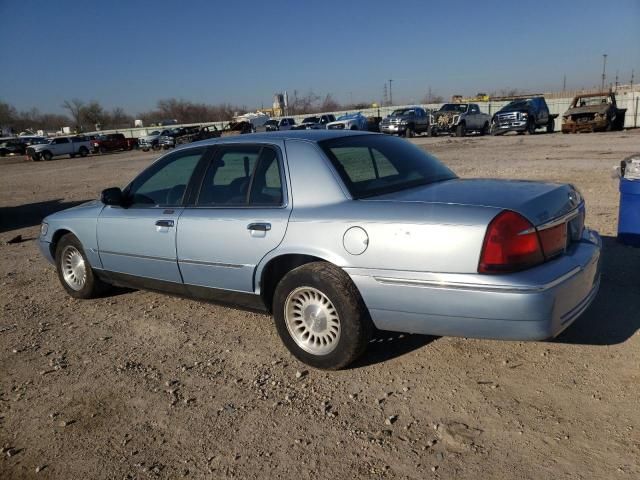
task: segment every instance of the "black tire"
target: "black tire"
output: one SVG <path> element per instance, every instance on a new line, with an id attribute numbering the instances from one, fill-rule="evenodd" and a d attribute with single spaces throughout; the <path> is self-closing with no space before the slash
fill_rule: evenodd
<path id="1" fill-rule="evenodd" d="M 99 149 L 99 153 L 101 154 L 105 154 L 107 151 L 105 147 L 104 146 L 100 146 Z"/>
<path id="2" fill-rule="evenodd" d="M 431 126 L 428 126 L 426 133 L 427 137 L 432 137 L 434 132 Z"/>
<path id="3" fill-rule="evenodd" d="M 535 119 L 531 118 L 530 118 L 528 123 L 527 126 L 527 133 L 531 135 L 534 135 L 536 132 L 536 126 Z"/>
<path id="4" fill-rule="evenodd" d="M 152 149 L 156 151 L 160 149 L 160 145 L 156 143 L 157 144 L 152 144 Z"/>
<path id="5" fill-rule="evenodd" d="M 46 161 L 50 161 L 53 157 L 52 153 L 49 151 L 43 151 L 41 155 L 42 159 L 43 159 Z"/>
<path id="6" fill-rule="evenodd" d="M 609 132 L 613 130 L 614 130 L 613 120 L 609 117 L 607 117 L 607 125 L 606 123 L 605 131 Z"/>
<path id="7" fill-rule="evenodd" d="M 554 133 L 555 131 L 555 122 L 553 118 L 550 118 L 547 124 L 546 128 L 546 132 L 549 133 Z"/>
<path id="8" fill-rule="evenodd" d="M 358 130 L 358 127 L 354 125 L 350 127 L 350 130 Z"/>
<path id="9" fill-rule="evenodd" d="M 55 257 L 56 268 L 59 280 L 68 294 L 74 298 L 83 299 L 94 298 L 103 294 L 110 288 L 110 285 L 99 279 L 94 273 L 88 261 L 81 243 L 74 235 L 69 233 L 64 235 L 58 242 L 56 246 Z M 64 260 L 63 256 L 67 256 L 67 252 L 74 251 L 74 248 L 80 254 L 84 262 L 85 268 L 85 279 L 82 288 L 78 289 L 73 288 L 65 279 L 64 272 Z"/>
<path id="10" fill-rule="evenodd" d="M 490 129 L 489 122 L 485 122 L 485 123 L 480 131 L 480 135 L 483 136 L 488 134 Z"/>
<path id="11" fill-rule="evenodd" d="M 466 127 L 464 123 L 460 123 L 456 128 L 455 132 L 455 136 L 459 137 L 463 137 L 466 136 Z"/>
<path id="12" fill-rule="evenodd" d="M 81 157 L 86 157 L 88 154 L 89 153 L 87 148 L 83 147 L 82 146 L 79 150 L 79 153 Z"/>
<path id="13" fill-rule="evenodd" d="M 143 152 L 148 152 L 149 150 L 149 148 L 142 148 Z"/>
<path id="14" fill-rule="evenodd" d="M 405 130 L 405 136 L 406 138 L 410 138 L 414 137 L 414 130 L 412 125 L 408 125 Z"/>
<path id="15" fill-rule="evenodd" d="M 319 369 L 337 370 L 345 367 L 353 362 L 365 351 L 374 329 L 367 309 L 357 289 L 345 272 L 332 264 L 324 262 L 313 262 L 299 267 L 288 272 L 276 287 L 273 300 L 274 321 L 278 333 L 286 348 L 298 359 L 306 364 Z M 328 354 L 316 355 L 305 350 L 296 343 L 287 326 L 285 310 L 289 296 L 301 287 L 310 287 L 319 291 L 332 303 L 339 318 L 340 332 L 336 346 Z"/>
<path id="16" fill-rule="evenodd" d="M 69 157 L 73 159 L 74 158 L 76 157 L 76 154 L 69 154 Z"/>

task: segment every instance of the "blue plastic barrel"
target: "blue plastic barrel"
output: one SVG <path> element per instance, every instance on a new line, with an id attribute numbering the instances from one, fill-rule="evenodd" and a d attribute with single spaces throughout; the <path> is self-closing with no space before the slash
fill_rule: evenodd
<path id="1" fill-rule="evenodd" d="M 640 246 L 640 180 L 629 180 L 621 177 L 619 186 L 620 196 L 618 227 L 618 240 L 622 243 L 635 246 Z"/>

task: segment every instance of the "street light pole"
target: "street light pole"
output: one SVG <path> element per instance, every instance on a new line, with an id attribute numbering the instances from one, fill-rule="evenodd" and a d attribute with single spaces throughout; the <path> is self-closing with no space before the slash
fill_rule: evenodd
<path id="1" fill-rule="evenodd" d="M 390 105 L 393 105 L 392 92 L 392 84 L 393 80 L 391 79 L 389 79 L 389 97 Z"/>
<path id="2" fill-rule="evenodd" d="M 602 76 L 601 91 L 605 91 L 604 90 L 606 75 L 606 64 L 607 54 L 603 54 L 603 69 Z"/>

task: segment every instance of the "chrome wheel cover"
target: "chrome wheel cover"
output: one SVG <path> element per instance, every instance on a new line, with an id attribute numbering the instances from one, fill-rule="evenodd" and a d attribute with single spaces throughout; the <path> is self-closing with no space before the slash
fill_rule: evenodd
<path id="1" fill-rule="evenodd" d="M 60 265 L 63 277 L 67 285 L 74 290 L 78 291 L 82 289 L 86 282 L 86 265 L 83 256 L 75 246 L 69 245 L 63 249 L 61 256 L 61 263 Z"/>
<path id="2" fill-rule="evenodd" d="M 341 331 L 340 320 L 336 309 L 333 304 L 325 294 L 315 288 L 306 286 L 297 288 L 288 295 L 285 304 L 285 322 L 290 335 L 298 346 L 307 352 L 316 355 L 327 355 L 335 349 L 339 340 Z"/>

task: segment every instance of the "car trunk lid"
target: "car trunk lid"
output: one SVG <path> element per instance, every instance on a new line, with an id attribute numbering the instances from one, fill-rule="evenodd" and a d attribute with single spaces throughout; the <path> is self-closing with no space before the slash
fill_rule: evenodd
<path id="1" fill-rule="evenodd" d="M 526 217 L 534 226 L 539 227 L 576 211 L 582 203 L 581 195 L 572 185 L 516 180 L 480 179 L 454 179 L 368 198 L 367 201 L 416 202 L 429 203 L 440 203 L 486 207 L 501 210 L 512 210 Z"/>

